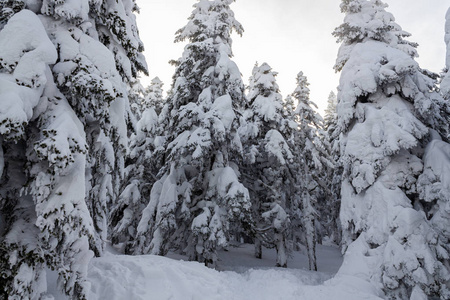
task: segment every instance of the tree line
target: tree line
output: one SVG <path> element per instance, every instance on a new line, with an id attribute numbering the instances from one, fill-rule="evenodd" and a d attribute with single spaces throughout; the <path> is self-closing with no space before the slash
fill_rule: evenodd
<path id="1" fill-rule="evenodd" d="M 341 245 L 347 265 L 340 269 L 343 274 L 354 273 L 351 262 L 360 262 L 359 269 L 386 299 L 426 299 L 430 297 L 449 298 L 449 225 L 450 173 L 448 66 L 440 75 L 421 68 L 415 60 L 417 48 L 380 0 L 342 0 L 341 9 L 345 15 L 344 22 L 332 33 L 341 44 L 334 69 L 342 74 L 337 95 L 331 91 L 324 119 L 317 112 L 317 108 L 310 98 L 307 77 L 301 72 L 296 76 L 296 89 L 283 99 L 276 81 L 276 72 L 266 63 L 256 64 L 246 87 L 237 65 L 232 60 L 232 32 L 243 34 L 243 27 L 235 18 L 230 6 L 234 0 L 201 0 L 195 3 L 187 24 L 176 33 L 175 41 L 187 43 L 180 58 L 171 62 L 176 68 L 167 97 L 163 95 L 163 83 L 156 77 L 146 89 L 139 83 L 138 73 L 148 74 L 134 14 L 139 10 L 134 0 L 103 1 L 82 1 L 76 7 L 65 1 L 32 2 L 23 0 L 8 0 L 0 2 L 0 130 L 0 286 L 5 287 L 0 293 L 5 299 L 38 299 L 46 293 L 46 269 L 57 270 L 59 287 L 72 299 L 86 299 L 88 294 L 87 267 L 92 256 L 102 256 L 108 240 L 124 254 L 165 254 L 175 251 L 211 267 L 216 266 L 220 249 L 244 242 L 255 244 L 255 257 L 261 258 L 263 247 L 277 249 L 277 266 L 286 268 L 289 252 L 304 248 L 308 256 L 310 270 L 317 270 L 315 245 L 326 240 Z"/>

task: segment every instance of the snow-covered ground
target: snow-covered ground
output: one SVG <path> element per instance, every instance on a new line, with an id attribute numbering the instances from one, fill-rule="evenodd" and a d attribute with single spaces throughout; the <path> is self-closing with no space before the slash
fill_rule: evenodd
<path id="1" fill-rule="evenodd" d="M 359 278 L 342 276 L 332 278 L 339 268 L 342 259 L 338 248 L 318 245 L 317 251 L 319 272 L 312 272 L 307 270 L 307 256 L 300 252 L 294 252 L 288 261 L 288 269 L 275 268 L 276 255 L 274 249 L 264 249 L 262 259 L 256 259 L 253 255 L 253 247 L 249 245 L 242 245 L 238 247 L 230 247 L 228 251 L 221 252 L 218 267 L 219 271 L 208 268 L 199 263 L 180 260 L 185 258 L 173 254 L 169 257 L 151 256 L 128 256 L 114 254 L 112 249 L 105 257 L 92 259 L 89 269 L 89 279 L 91 283 L 91 292 L 88 300 L 235 300 L 269 299 L 296 300 L 306 299 L 310 300 L 343 299 L 347 300 L 380 299 L 370 293 L 371 287 Z M 60 295 L 54 299 L 61 300 L 67 299 Z"/>

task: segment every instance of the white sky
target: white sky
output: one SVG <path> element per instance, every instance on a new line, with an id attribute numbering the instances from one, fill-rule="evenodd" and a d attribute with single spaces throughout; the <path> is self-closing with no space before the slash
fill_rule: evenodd
<path id="1" fill-rule="evenodd" d="M 242 73 L 245 85 L 256 61 L 260 63 L 267 62 L 278 74 L 277 80 L 283 97 L 294 91 L 296 74 L 300 71 L 304 72 L 310 83 L 311 99 L 318 104 L 321 114 L 325 108 L 328 96 L 331 90 L 335 91 L 338 84 L 339 74 L 335 74 L 333 68 L 339 46 L 331 34 L 334 29 L 342 23 L 344 15 L 339 11 L 340 0 L 238 0 L 231 7 L 235 13 L 236 18 L 243 26 L 245 31 L 242 37 L 234 35 L 233 42 L 234 60 Z M 146 49 L 145 54 L 149 68 L 150 77 L 140 79 L 144 86 L 148 84 L 151 78 L 157 76 L 164 82 L 166 91 L 171 87 L 174 68 L 168 64 L 169 60 L 179 58 L 182 54 L 185 43 L 173 43 L 175 32 L 186 24 L 196 0 L 136 0 L 142 11 L 138 17 L 138 28 Z M 445 54 L 444 33 L 445 14 L 450 4 L 450 0 L 384 0 L 390 7 L 386 9 L 394 15 L 398 24 L 413 35 L 408 40 L 419 43 L 418 51 L 420 56 L 418 60 L 421 66 L 435 72 L 440 72 L 445 65 Z"/>

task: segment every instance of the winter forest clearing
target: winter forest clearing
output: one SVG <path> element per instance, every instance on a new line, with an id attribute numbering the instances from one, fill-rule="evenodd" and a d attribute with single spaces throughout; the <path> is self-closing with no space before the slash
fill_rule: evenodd
<path id="1" fill-rule="evenodd" d="M 145 89 L 139 77 L 149 73 L 136 23 L 137 3 L 133 0 L 102 1 L 98 0 L 2 0 L 0 6 L 0 298 L 4 299 L 445 299 L 450 299 L 450 103 L 450 9 L 447 17 L 445 41 L 448 46 L 447 65 L 440 74 L 419 67 L 416 42 L 396 22 L 387 5 L 378 0 L 342 0 L 340 7 L 344 20 L 332 33 L 340 46 L 334 68 L 340 77 L 337 93 L 331 92 L 323 119 L 311 97 L 307 75 L 299 70 L 295 89 L 284 98 L 280 93 L 276 71 L 266 62 L 255 64 L 247 86 L 233 57 L 231 32 L 242 35 L 243 27 L 232 11 L 233 0 L 196 0 L 186 25 L 175 33 L 175 42 L 185 44 L 181 57 L 170 62 L 176 69 L 166 97 L 161 80 L 155 77 Z"/>

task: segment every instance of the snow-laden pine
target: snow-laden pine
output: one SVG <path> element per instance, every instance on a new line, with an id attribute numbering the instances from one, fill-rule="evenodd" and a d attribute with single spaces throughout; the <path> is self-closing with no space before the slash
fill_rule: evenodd
<path id="1" fill-rule="evenodd" d="M 446 101 L 450 99 L 450 7 L 446 14 L 445 19 L 446 17 L 445 30 L 445 36 L 444 40 L 446 45 L 446 63 L 445 72 L 442 79 L 440 86 L 442 95 Z"/>
<path id="2" fill-rule="evenodd" d="M 0 100 L 2 104 L 1 115 L 1 181 L 0 185 L 1 253 L 0 257 L 2 296 L 20 299 L 38 299 L 46 290 L 45 267 L 53 268 L 59 272 L 59 285 L 68 295 L 84 300 L 88 287 L 85 280 L 88 263 L 93 254 L 89 249 L 88 237 L 95 233 L 84 197 L 84 178 L 87 147 L 83 127 L 65 97 L 56 88 L 50 66 L 56 62 L 58 55 L 56 48 L 50 40 L 40 19 L 30 10 L 22 10 L 11 17 L 0 32 Z"/>
<path id="3" fill-rule="evenodd" d="M 143 104 L 144 109 L 149 109 L 147 108 L 153 107 L 153 108 L 158 115 L 160 115 L 165 102 L 165 100 L 163 94 L 163 87 L 164 83 L 157 77 L 153 78 L 150 85 L 146 88 L 145 93 L 145 98 Z"/>
<path id="4" fill-rule="evenodd" d="M 161 136 L 162 132 L 158 118 L 158 114 L 155 110 L 163 104 L 162 93 L 162 83 L 158 78 L 154 78 L 146 90 L 144 98 L 137 108 L 139 112 L 140 118 L 136 125 L 136 132 L 130 138 L 130 145 L 127 157 L 124 180 L 122 182 L 119 198 L 115 203 L 111 211 L 110 219 L 111 227 L 110 236 L 112 244 L 121 249 L 123 253 L 132 254 L 136 251 L 134 250 L 137 227 L 143 212 L 150 198 L 150 192 L 156 180 L 157 175 L 162 165 L 162 155 L 164 144 L 164 136 Z"/>
<path id="5" fill-rule="evenodd" d="M 286 210 L 293 195 L 291 188 L 296 183 L 288 166 L 293 162 L 292 144 L 288 142 L 292 131 L 297 129 L 297 123 L 286 119 L 283 102 L 276 79 L 276 74 L 267 63 L 263 63 L 260 67 L 257 63 L 253 69 L 249 87 L 248 100 L 248 108 L 245 113 L 246 123 L 240 130 L 244 143 L 244 159 L 242 168 L 244 184 L 249 191 L 252 202 L 253 219 L 255 223 L 255 257 L 262 258 L 262 245 L 270 248 L 275 247 L 278 253 L 276 266 L 287 267 L 287 240 L 289 232 L 290 220 Z"/>
<path id="6" fill-rule="evenodd" d="M 323 124 L 323 131 L 320 132 L 321 139 L 329 158 L 333 165 L 331 166 L 325 166 L 326 173 L 322 178 L 324 181 L 325 187 L 319 202 L 318 208 L 322 232 L 321 237 L 327 237 L 334 243 L 339 244 L 341 239 L 341 232 L 339 219 L 340 199 L 340 194 L 342 167 L 339 162 L 340 153 L 339 148 L 339 137 L 340 133 L 337 124 L 337 95 L 332 91 L 329 95 L 325 112 Z"/>
<path id="7" fill-rule="evenodd" d="M 250 200 L 248 190 L 240 183 L 238 167 L 234 162 L 242 151 L 242 145 L 237 131 L 240 125 L 240 114 L 245 102 L 244 87 L 238 67 L 231 59 L 232 54 L 231 47 L 232 41 L 230 35 L 233 29 L 240 35 L 243 31 L 241 24 L 234 18 L 234 14 L 230 7 L 232 0 L 202 0 L 195 4 L 187 25 L 177 32 L 175 41 L 188 41 L 181 58 L 174 62 L 176 66 L 173 85 L 166 104 L 163 108 L 160 117 L 166 138 L 164 146 L 159 149 L 164 161 L 156 182 L 151 190 L 150 201 L 144 211 L 138 226 L 135 247 L 137 253 L 148 253 L 164 255 L 171 249 L 186 253 L 191 259 L 201 261 L 213 266 L 217 260 L 217 249 L 227 246 L 231 234 L 230 223 L 239 223 L 241 228 L 250 222 Z"/>
<path id="8" fill-rule="evenodd" d="M 303 226 L 304 236 L 304 240 L 306 244 L 309 260 L 309 266 L 310 270 L 317 270 L 315 248 L 317 241 L 316 223 L 318 222 L 317 209 L 317 202 L 326 187 L 324 181 L 325 168 L 334 166 L 331 162 L 325 145 L 320 137 L 323 133 L 323 119 L 316 111 L 317 107 L 315 103 L 310 100 L 310 95 L 309 84 L 306 77 L 303 72 L 299 72 L 296 79 L 297 86 L 292 94 L 292 98 L 297 102 L 297 106 L 293 116 L 299 124 L 298 129 L 295 133 L 294 139 L 297 155 L 293 170 L 297 177 L 298 189 L 296 193 L 300 198 L 298 203 L 301 209 L 301 222 Z"/>
<path id="9" fill-rule="evenodd" d="M 423 151 L 431 137 L 430 130 L 440 130 L 442 136 L 447 131 L 448 125 L 444 118 L 445 104 L 435 90 L 435 75 L 420 68 L 414 59 L 417 55 L 416 44 L 406 41 L 408 36 L 395 21 L 393 16 L 384 9 L 388 6 L 377 0 L 343 0 L 341 6 L 342 12 L 346 14 L 343 24 L 336 29 L 334 33 L 341 45 L 335 68 L 341 73 L 338 97 L 338 126 L 342 133 L 340 142 L 341 160 L 344 170 L 341 193 L 342 201 L 340 216 L 343 230 L 343 242 L 346 253 L 344 263 L 338 274 L 357 274 L 373 284 L 381 295 L 391 299 L 426 299 L 433 296 L 449 299 L 450 295 L 446 282 L 450 279 L 448 267 L 449 252 L 443 235 L 430 219 L 436 214 L 434 208 L 444 209 L 438 204 L 447 201 L 442 199 L 430 201 L 433 195 L 426 196 L 419 181 L 435 180 L 443 173 L 435 168 L 433 163 Z M 445 153 L 446 146 L 433 147 L 433 141 L 424 152 Z M 446 220 L 445 211 L 441 213 L 440 220 Z M 442 164 L 447 165 L 449 160 L 443 160 Z M 422 179 L 426 172 L 428 178 Z"/>
<path id="10" fill-rule="evenodd" d="M 14 0 L 1 2 L 0 21 L 0 98 L 2 108 L 0 112 L 1 168 L 0 193 L 1 293 L 13 299 L 40 299 L 46 292 L 46 267 L 57 271 L 59 288 L 73 299 L 85 299 L 89 286 L 86 282 L 87 265 L 92 255 L 90 248 L 98 255 L 102 254 L 107 230 L 108 207 L 115 199 L 123 173 L 124 155 L 127 145 L 127 121 L 131 120 L 126 86 L 138 72 L 146 69 L 142 54 L 143 48 L 138 36 L 133 12 L 136 8 L 134 1 L 93 2 L 83 1 L 28 1 Z"/>
<path id="11" fill-rule="evenodd" d="M 133 131 L 137 131 L 134 125 L 136 125 L 137 121 L 141 118 L 144 108 L 143 102 L 146 97 L 146 90 L 141 83 L 139 79 L 134 79 L 128 86 L 128 91 L 127 91 L 129 103 L 131 111 L 129 115 L 130 120 L 128 121 L 131 126 L 132 124 Z"/>

